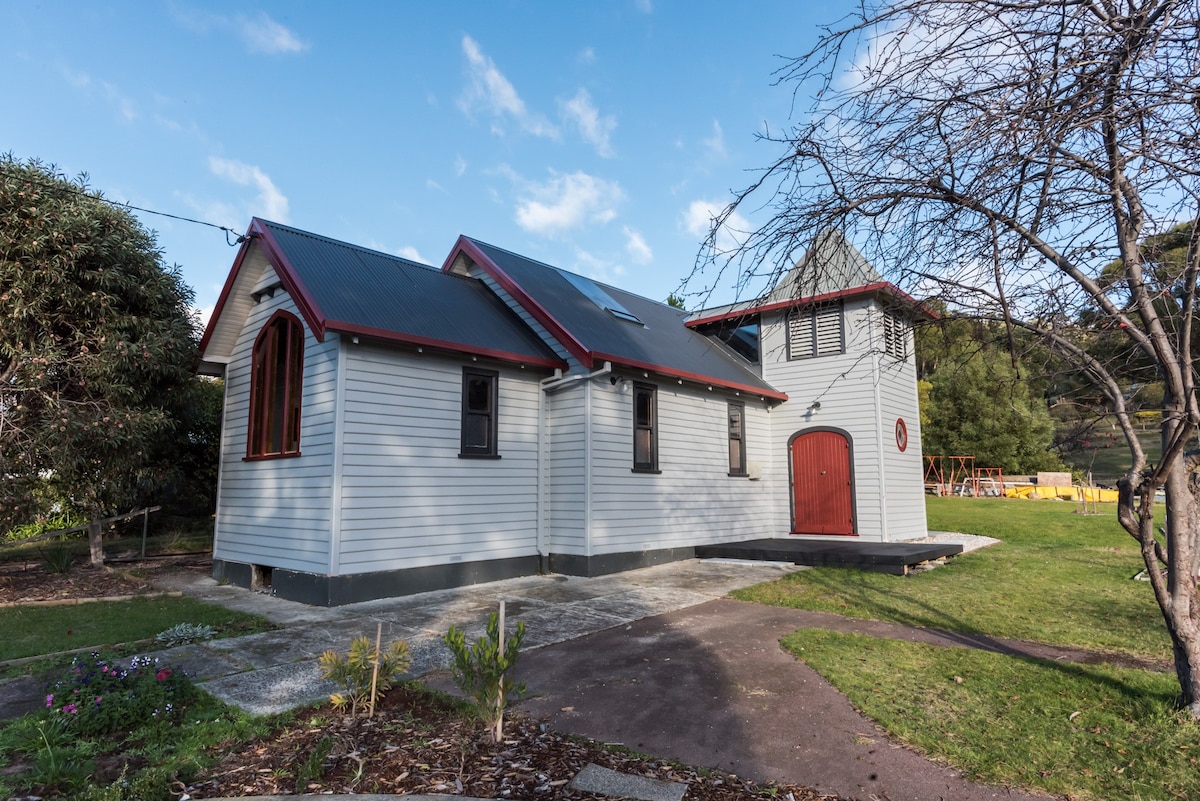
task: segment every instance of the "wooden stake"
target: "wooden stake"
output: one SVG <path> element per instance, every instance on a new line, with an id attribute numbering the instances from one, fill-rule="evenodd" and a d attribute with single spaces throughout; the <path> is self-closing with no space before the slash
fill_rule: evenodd
<path id="1" fill-rule="evenodd" d="M 497 719 L 493 735 L 496 743 L 501 743 L 502 737 L 504 701 L 504 679 L 502 674 L 498 680 Z M 499 604 L 498 659 L 503 660 L 505 651 L 505 602 L 502 598 Z"/>
<path id="2" fill-rule="evenodd" d="M 377 681 L 380 663 L 380 657 L 382 626 L 382 622 L 379 622 L 377 628 L 377 636 L 374 655 L 372 678 L 369 706 L 369 717 L 373 718 L 375 707 Z"/>

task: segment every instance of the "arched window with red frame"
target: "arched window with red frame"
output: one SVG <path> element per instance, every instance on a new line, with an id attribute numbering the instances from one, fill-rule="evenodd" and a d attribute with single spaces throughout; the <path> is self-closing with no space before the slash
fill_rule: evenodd
<path id="1" fill-rule="evenodd" d="M 298 318 L 286 311 L 277 311 L 260 331 L 253 348 L 249 426 L 247 457 L 271 457 L 299 455 L 304 342 L 304 329 Z"/>

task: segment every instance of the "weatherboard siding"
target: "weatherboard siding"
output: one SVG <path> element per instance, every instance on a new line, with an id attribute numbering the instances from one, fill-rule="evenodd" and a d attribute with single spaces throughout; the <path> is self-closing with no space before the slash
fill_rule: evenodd
<path id="1" fill-rule="evenodd" d="M 882 312 L 874 300 L 864 299 L 844 304 L 846 353 L 788 361 L 785 343 L 785 326 L 783 314 L 765 315 L 761 328 L 764 378 L 792 398 L 772 413 L 775 447 L 772 464 L 786 476 L 789 470 L 787 442 L 794 434 L 812 429 L 829 428 L 844 430 L 851 438 L 856 531 L 863 540 L 896 541 L 923 537 L 926 533 L 921 475 L 921 452 L 911 332 L 906 333 L 908 358 L 901 363 L 883 352 Z M 792 504 L 790 484 L 785 480 L 778 485 L 778 506 L 791 522 Z M 906 452 L 900 453 L 895 441 L 895 420 L 904 417 L 911 439 Z M 821 409 L 809 411 L 814 401 L 820 401 Z"/>
<path id="2" fill-rule="evenodd" d="M 587 515 L 586 460 L 587 456 L 585 390 L 582 381 L 572 385 L 550 394 L 546 397 L 547 459 L 546 481 L 548 506 L 546 518 L 547 534 L 546 545 L 549 553 L 587 555 Z"/>
<path id="3" fill-rule="evenodd" d="M 508 367 L 485 366 L 498 371 L 498 459 L 460 458 L 462 368 L 473 362 L 365 346 L 350 346 L 346 352 L 340 504 L 340 542 L 337 575 L 534 555 L 536 551 L 537 499 L 537 375 Z"/>
<path id="4" fill-rule="evenodd" d="M 558 340 L 520 304 L 488 273 L 477 265 L 473 264 L 468 269 L 468 275 L 481 281 L 519 317 L 523 323 L 531 329 L 559 358 L 568 363 L 568 369 L 578 368 L 580 364 Z"/>
<path id="5" fill-rule="evenodd" d="M 764 404 L 756 398 L 734 396 L 664 381 L 658 384 L 658 473 L 632 473 L 632 386 L 597 381 L 592 392 L 592 487 L 590 540 L 593 555 L 683 547 L 778 535 L 772 507 L 772 468 L 769 463 L 770 425 Z M 727 401 L 745 401 L 747 461 L 763 465 L 763 479 L 728 476 L 728 440 Z"/>
<path id="6" fill-rule="evenodd" d="M 277 309 L 301 316 L 287 293 L 279 289 L 273 298 L 266 298 L 251 308 L 234 347 L 226 373 L 225 436 L 223 445 L 214 556 L 222 560 L 324 574 L 328 568 L 333 448 L 338 347 L 335 334 L 318 343 L 306 326 L 302 395 L 300 456 L 272 459 L 246 460 L 252 347 L 259 331 Z M 277 280 L 274 271 L 266 267 L 254 288 L 266 286 Z"/>

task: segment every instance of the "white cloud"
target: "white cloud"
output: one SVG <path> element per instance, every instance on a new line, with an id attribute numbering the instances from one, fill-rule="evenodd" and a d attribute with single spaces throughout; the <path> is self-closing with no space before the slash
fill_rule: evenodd
<path id="1" fill-rule="evenodd" d="M 586 89 L 580 88 L 574 97 L 569 100 L 560 102 L 563 115 L 578 127 L 584 140 L 594 147 L 598 155 L 608 158 L 614 155 L 610 142 L 610 136 L 617 124 L 614 116 L 601 117 Z"/>
<path id="2" fill-rule="evenodd" d="M 711 136 L 703 139 L 702 143 L 707 151 L 710 158 L 714 160 L 724 160 L 727 156 L 727 152 L 723 136 L 723 131 L 718 121 L 713 119 L 713 132 Z"/>
<path id="3" fill-rule="evenodd" d="M 575 250 L 575 259 L 572 265 L 572 270 L 594 280 L 611 283 L 626 274 L 625 268 L 619 263 L 600 258 L 578 247 Z"/>
<path id="4" fill-rule="evenodd" d="M 498 122 L 506 118 L 511 118 L 526 132 L 536 136 L 558 138 L 558 129 L 540 114 L 530 112 L 512 84 L 499 70 L 491 58 L 484 54 L 475 40 L 468 35 L 463 35 L 462 46 L 467 62 L 469 84 L 460 99 L 460 108 L 470 116 L 477 108 L 495 117 L 492 127 L 493 132 L 501 135 L 505 132 Z"/>
<path id="5" fill-rule="evenodd" d="M 652 0 L 635 0 L 635 7 L 641 12 L 647 14 L 652 13 L 654 9 Z"/>
<path id="6" fill-rule="evenodd" d="M 250 52 L 264 53 L 273 55 L 304 52 L 311 47 L 288 28 L 275 21 L 264 12 L 259 12 L 254 18 L 238 15 L 236 19 L 236 31 Z"/>
<path id="7" fill-rule="evenodd" d="M 697 200 L 692 202 L 682 216 L 683 225 L 688 232 L 699 238 L 706 238 L 712 230 L 717 216 L 724 210 L 725 204 L 707 200 Z M 716 232 L 715 246 L 718 253 L 728 253 L 738 248 L 744 241 L 750 229 L 749 221 L 735 211 Z"/>
<path id="8" fill-rule="evenodd" d="M 198 318 L 201 328 L 206 328 L 212 315 L 215 310 L 215 304 L 200 307 L 194 306 L 191 309 L 192 314 Z"/>
<path id="9" fill-rule="evenodd" d="M 653 259 L 653 254 L 652 250 L 641 234 L 628 226 L 624 226 L 623 231 L 626 237 L 626 250 L 634 263 L 642 265 L 650 263 Z"/>
<path id="10" fill-rule="evenodd" d="M 259 190 L 254 206 L 254 214 L 285 224 L 289 221 L 289 200 L 275 185 L 268 175 L 258 167 L 234 160 L 214 156 L 209 159 L 210 170 L 216 175 L 241 186 L 251 186 Z"/>
<path id="11" fill-rule="evenodd" d="M 304 52 L 311 46 L 288 28 L 274 20 L 263 11 L 252 17 L 241 14 L 230 16 L 189 8 L 177 3 L 171 3 L 170 8 L 175 20 L 188 29 L 200 34 L 207 34 L 213 29 L 232 32 L 240 39 L 249 52 L 274 55 Z"/>
<path id="12" fill-rule="evenodd" d="M 581 50 L 577 56 L 577 61 L 582 64 L 591 64 L 596 62 L 597 58 L 594 48 L 589 46 Z"/>
<path id="13" fill-rule="evenodd" d="M 135 120 L 139 115 L 137 107 L 116 85 L 109 82 L 95 79 L 88 73 L 76 71 L 64 65 L 60 65 L 59 72 L 72 87 L 102 100 L 115 110 L 119 116 L 127 122 Z"/>
<path id="14" fill-rule="evenodd" d="M 462 177 L 465 173 L 469 163 L 460 155 L 456 155 L 454 166 L 455 175 L 458 177 Z"/>
<path id="15" fill-rule="evenodd" d="M 593 223 L 606 224 L 616 216 L 615 206 L 624 199 L 624 192 L 617 183 L 607 181 L 578 171 L 570 174 L 552 173 L 552 177 L 544 183 L 528 183 L 522 189 L 516 212 L 516 221 L 524 230 L 548 236 L 574 229 Z"/>
<path id="16" fill-rule="evenodd" d="M 446 189 L 437 182 L 431 178 L 427 178 L 425 182 L 426 188 L 446 193 Z"/>
<path id="17" fill-rule="evenodd" d="M 428 264 L 428 261 L 419 253 L 415 247 L 411 246 L 405 246 L 396 251 L 397 256 L 424 264 Z"/>

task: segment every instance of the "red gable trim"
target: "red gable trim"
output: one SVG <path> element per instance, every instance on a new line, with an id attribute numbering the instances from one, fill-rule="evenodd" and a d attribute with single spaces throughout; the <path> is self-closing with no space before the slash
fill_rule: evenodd
<path id="1" fill-rule="evenodd" d="M 204 353 L 235 284 L 249 250 L 256 241 L 264 248 L 269 262 L 318 341 L 324 341 L 325 322 L 317 305 L 297 277 L 275 240 L 261 220 L 253 217 L 251 222 L 200 342 L 200 353 Z"/>
<path id="2" fill-rule="evenodd" d="M 751 315 L 792 308 L 799 306 L 852 298 L 883 292 L 888 292 L 934 316 L 935 315 L 906 293 L 888 282 L 876 282 L 862 286 L 820 295 L 759 305 L 696 319 L 685 323 L 687 327 L 692 328 L 721 321 L 742 318 Z"/>
<path id="3" fill-rule="evenodd" d="M 337 321 L 327 321 L 326 326 L 327 330 L 353 335 L 358 335 L 372 339 L 433 348 L 476 356 L 490 358 L 506 362 L 550 368 L 566 368 L 567 364 L 561 360 L 534 356 L 528 356 L 495 349 L 477 347 L 437 339 Z"/>
<path id="4" fill-rule="evenodd" d="M 540 304 L 530 296 L 471 241 L 461 234 L 443 265 L 442 272 L 448 273 L 460 252 L 477 264 L 492 278 L 580 362 L 590 366 L 597 357 L 577 339 Z"/>
<path id="5" fill-rule="evenodd" d="M 251 221 L 250 232 L 261 241 L 268 258 L 284 287 L 308 324 L 315 338 L 319 341 L 324 341 L 326 326 L 325 318 L 315 300 L 303 284 L 270 231 L 257 217 Z"/>
<path id="6" fill-rule="evenodd" d="M 703 375 L 647 363 L 630 360 L 606 354 L 596 353 L 595 358 L 601 361 L 610 361 L 615 365 L 621 365 L 652 372 L 675 378 L 732 390 L 738 391 L 752 395 L 779 401 L 785 401 L 789 398 L 787 394 L 746 384 L 716 379 Z"/>

